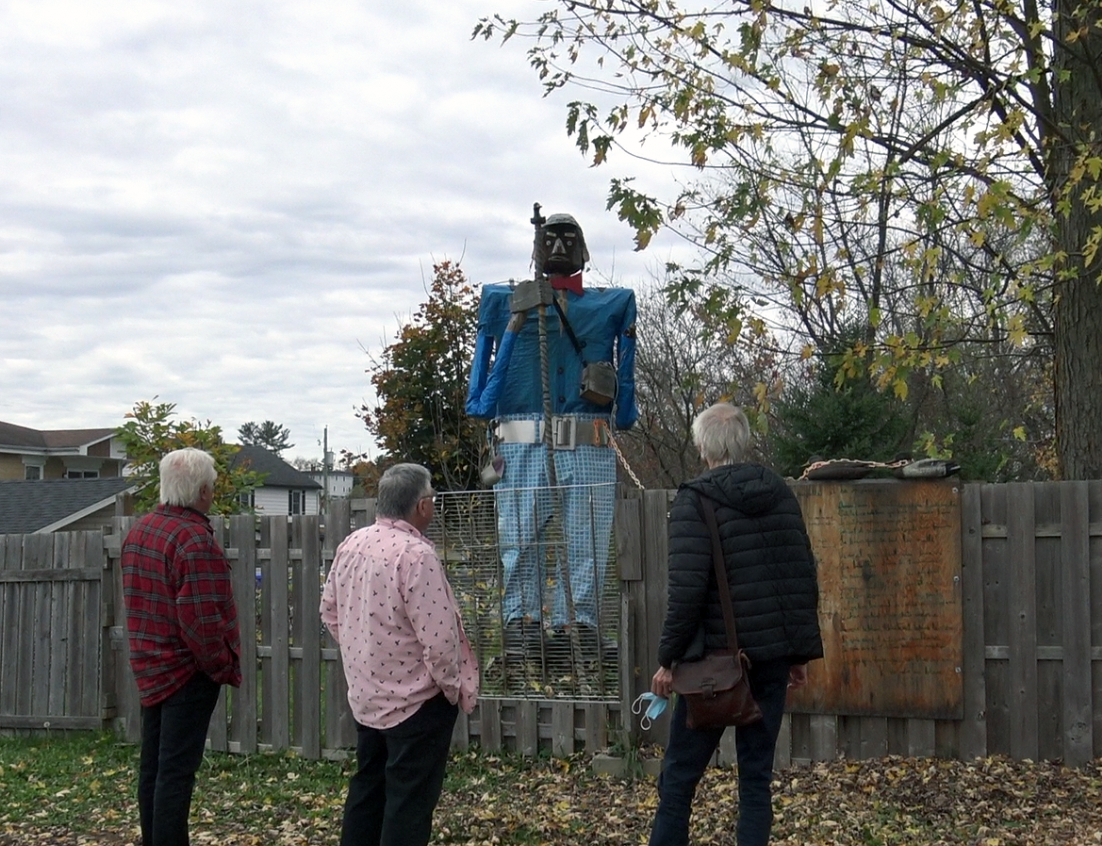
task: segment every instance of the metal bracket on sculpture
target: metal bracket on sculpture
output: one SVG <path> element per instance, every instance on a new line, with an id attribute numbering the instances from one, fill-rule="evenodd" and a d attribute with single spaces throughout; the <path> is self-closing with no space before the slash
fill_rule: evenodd
<path id="1" fill-rule="evenodd" d="M 551 305 L 553 301 L 553 291 L 549 282 L 546 278 L 523 281 L 517 284 L 510 298 L 510 312 L 515 314 L 539 307 Z"/>
<path id="2" fill-rule="evenodd" d="M 575 449 L 577 442 L 577 419 L 573 416 L 555 416 L 553 420 L 553 449 Z"/>

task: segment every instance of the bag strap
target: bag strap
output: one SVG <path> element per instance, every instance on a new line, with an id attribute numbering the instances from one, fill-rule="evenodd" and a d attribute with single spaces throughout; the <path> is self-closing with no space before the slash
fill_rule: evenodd
<path id="1" fill-rule="evenodd" d="M 732 654 L 737 656 L 739 651 L 735 620 L 719 532 L 712 501 L 709 497 L 700 495 L 700 504 L 711 535 L 713 560 L 727 634 L 729 648 Z"/>
<path id="2" fill-rule="evenodd" d="M 587 365 L 588 363 L 583 352 L 582 347 L 557 297 L 552 296 L 552 301 L 553 305 L 559 316 L 562 324 L 583 365 Z"/>

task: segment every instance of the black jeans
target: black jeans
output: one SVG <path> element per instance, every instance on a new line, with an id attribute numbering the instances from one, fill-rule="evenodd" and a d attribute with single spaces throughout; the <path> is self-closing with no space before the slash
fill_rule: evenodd
<path id="1" fill-rule="evenodd" d="M 737 823 L 737 846 L 767 846 L 772 822 L 771 783 L 775 748 L 784 712 L 790 663 L 783 660 L 756 663 L 749 673 L 752 692 L 763 713 L 763 720 L 750 725 L 735 728 L 738 768 L 739 811 Z M 652 826 L 649 846 L 686 846 L 689 841 L 689 825 L 694 794 L 724 732 L 724 728 L 695 730 L 686 726 L 686 706 L 682 697 L 678 697 L 671 719 L 669 741 L 666 748 L 658 783 L 659 803 Z"/>
<path id="2" fill-rule="evenodd" d="M 181 689 L 159 704 L 142 708 L 142 737 L 138 789 L 139 811 L 143 846 L 189 846 L 188 818 L 196 773 L 201 763 L 210 719 L 218 699 L 220 685 L 201 672 L 197 672 Z"/>
<path id="3" fill-rule="evenodd" d="M 378 730 L 358 724 L 357 753 L 357 772 L 351 777 L 343 818 L 340 846 L 423 846 L 429 842 L 433 813 L 442 789 L 452 734 L 459 708 L 449 703 L 442 692 L 423 704 L 412 716 L 393 728 Z"/>

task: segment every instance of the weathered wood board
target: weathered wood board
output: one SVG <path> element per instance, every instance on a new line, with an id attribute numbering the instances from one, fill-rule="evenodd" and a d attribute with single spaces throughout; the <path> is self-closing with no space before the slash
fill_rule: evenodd
<path id="1" fill-rule="evenodd" d="M 871 480 L 867 481 L 798 483 L 793 487 L 801 503 L 818 564 L 820 591 L 819 613 L 826 658 L 811 664 L 809 686 L 790 695 L 790 709 L 799 712 L 959 720 L 963 717 L 962 650 L 961 533 L 960 485 L 951 480 L 925 481 Z"/>

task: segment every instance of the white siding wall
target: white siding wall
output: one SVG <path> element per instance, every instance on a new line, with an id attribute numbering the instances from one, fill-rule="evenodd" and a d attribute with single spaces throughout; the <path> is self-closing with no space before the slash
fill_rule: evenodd
<path id="1" fill-rule="evenodd" d="M 276 487 L 260 487 L 255 490 L 255 506 L 257 514 L 266 516 L 287 515 L 289 502 L 288 489 Z M 319 513 L 320 507 L 320 491 L 315 489 L 305 491 L 304 506 L 304 514 L 309 515 L 315 515 Z"/>
<path id="2" fill-rule="evenodd" d="M 355 480 L 355 475 L 348 473 L 337 473 L 331 472 L 328 481 L 330 497 L 334 498 L 343 497 L 348 497 L 352 490 Z M 324 473 L 310 472 L 310 477 L 320 485 L 325 485 Z"/>

